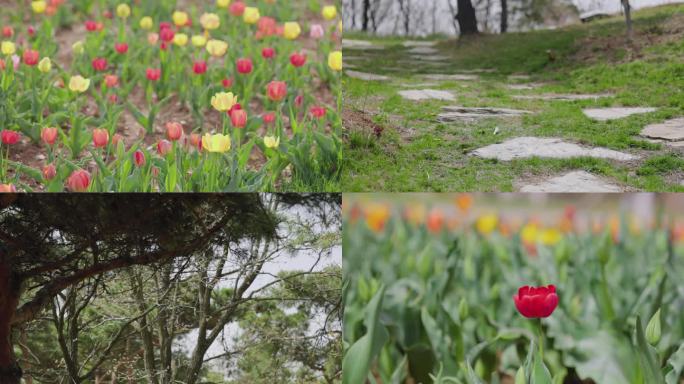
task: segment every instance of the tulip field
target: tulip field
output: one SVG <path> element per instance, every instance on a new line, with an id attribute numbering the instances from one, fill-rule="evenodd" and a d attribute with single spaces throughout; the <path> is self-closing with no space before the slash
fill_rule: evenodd
<path id="1" fill-rule="evenodd" d="M 338 191 L 341 158 L 340 77 L 342 65 L 340 7 L 336 0 L 222 0 L 202 2 L 188 1 L 51 0 L 47 1 L 0 1 L 0 191 L 144 192 L 227 191 Z"/>
<path id="2" fill-rule="evenodd" d="M 384 195 L 346 194 L 343 208 L 344 296 L 345 300 L 343 380 L 344 384 L 395 383 L 610 384 L 684 384 L 684 197 L 677 195 L 586 195 L 582 196 L 429 194 Z"/>

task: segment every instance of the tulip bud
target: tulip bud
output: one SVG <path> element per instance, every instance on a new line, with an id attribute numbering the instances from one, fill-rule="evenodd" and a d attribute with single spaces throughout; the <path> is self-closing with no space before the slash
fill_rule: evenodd
<path id="1" fill-rule="evenodd" d="M 45 57 L 40 61 L 38 65 L 38 69 L 43 73 L 46 73 L 50 71 L 52 67 L 51 61 L 49 58 Z"/>
<path id="2" fill-rule="evenodd" d="M 144 165 L 145 163 L 145 156 L 143 152 L 139 150 L 137 150 L 134 154 L 134 161 L 136 165 L 136 166 L 140 167 Z"/>
<path id="3" fill-rule="evenodd" d="M 42 173 L 43 176 L 45 180 L 52 180 L 56 175 L 56 169 L 54 164 L 48 164 L 43 168 Z"/>
<path id="4" fill-rule="evenodd" d="M 646 328 L 645 333 L 646 340 L 652 345 L 655 346 L 659 341 L 661 337 L 661 329 L 660 312 L 659 308 L 649 321 Z"/>
<path id="5" fill-rule="evenodd" d="M 460 302 L 458 307 L 459 315 L 460 320 L 463 321 L 468 317 L 469 311 L 469 307 L 466 299 L 463 297 Z"/>
<path id="6" fill-rule="evenodd" d="M 612 239 L 609 233 L 605 233 L 601 241 L 602 242 L 598 251 L 598 259 L 601 264 L 604 265 L 609 261 L 611 255 L 612 245 Z"/>
<path id="7" fill-rule="evenodd" d="M 75 55 L 79 55 L 83 54 L 84 50 L 84 43 L 81 41 L 76 41 L 72 46 L 72 50 Z"/>

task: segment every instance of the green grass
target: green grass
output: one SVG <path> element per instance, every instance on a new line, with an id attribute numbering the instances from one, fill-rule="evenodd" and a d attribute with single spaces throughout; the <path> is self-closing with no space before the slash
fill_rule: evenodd
<path id="1" fill-rule="evenodd" d="M 684 191 L 680 183 L 684 178 L 684 157 L 681 151 L 639 138 L 638 134 L 645 125 L 684 114 L 684 36 L 668 36 L 673 17 L 684 17 L 684 5 L 671 5 L 638 11 L 635 15 L 635 27 L 641 48 L 633 58 L 624 43 L 624 22 L 618 17 L 556 30 L 481 36 L 462 40 L 449 40 L 439 37 L 439 54 L 450 57 L 448 65 L 404 61 L 408 56 L 398 37 L 380 38 L 353 33 L 345 38 L 371 39 L 386 46 L 386 50 L 361 50 L 345 49 L 345 57 L 356 57 L 349 61 L 360 71 L 390 75 L 392 81 L 368 82 L 344 77 L 345 109 L 352 111 L 367 111 L 367 116 L 385 127 L 382 137 L 378 140 L 366 129 L 345 124 L 348 133 L 342 186 L 345 191 L 511 191 L 528 181 L 534 182 L 570 170 L 586 170 L 632 190 L 665 191 Z M 639 155 L 640 161 L 623 163 L 585 158 L 565 160 L 535 159 L 501 162 L 480 159 L 467 154 L 474 149 L 518 136 L 558 137 L 581 144 L 606 147 Z M 446 82 L 429 88 L 450 90 L 457 96 L 457 102 L 424 101 L 411 103 L 396 94 L 402 84 L 418 84 L 428 82 L 419 75 L 427 73 L 456 73 L 481 68 L 494 69 L 494 73 L 481 73 L 478 81 Z M 435 118 L 443 105 L 490 106 L 525 109 L 536 113 L 521 119 L 486 119 L 473 122 L 438 124 Z M 607 122 L 592 121 L 581 114 L 582 107 L 651 106 L 659 109 L 655 112 Z M 512 97 L 517 94 L 529 95 L 539 93 L 610 93 L 616 96 L 597 100 L 567 101 L 521 100 Z M 543 82 L 543 87 L 532 90 L 509 90 L 507 83 Z M 509 74 L 529 74 L 531 80 L 508 80 Z M 556 60 L 550 61 L 547 51 L 551 51 Z M 647 33 L 649 43 L 641 41 Z M 492 134 L 498 126 L 499 134 Z"/>

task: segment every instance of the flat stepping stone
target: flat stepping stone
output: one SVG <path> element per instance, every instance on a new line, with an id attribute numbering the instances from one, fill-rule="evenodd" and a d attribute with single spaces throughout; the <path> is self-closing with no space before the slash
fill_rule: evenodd
<path id="1" fill-rule="evenodd" d="M 360 40 L 346 39 L 342 39 L 342 47 L 350 49 L 362 49 L 360 48 L 367 49 L 384 49 L 384 46 L 377 45 L 370 41 Z"/>
<path id="2" fill-rule="evenodd" d="M 416 61 L 426 61 L 435 62 L 446 61 L 450 60 L 450 57 L 442 55 L 435 55 L 431 56 L 427 55 L 421 55 L 419 56 L 411 56 L 412 59 Z"/>
<path id="3" fill-rule="evenodd" d="M 428 80 L 443 81 L 471 81 L 478 80 L 480 76 L 473 74 L 427 74 L 422 76 L 423 78 Z"/>
<path id="4" fill-rule="evenodd" d="M 489 145 L 485 147 L 473 151 L 472 154 L 479 157 L 490 159 L 496 159 L 504 161 L 510 161 L 514 159 L 538 157 L 543 158 L 552 158 L 565 159 L 579 157 L 588 157 L 626 161 L 634 160 L 639 157 L 630 154 L 599 147 L 590 148 L 563 141 L 559 138 L 517 137 L 506 141 L 502 143 Z"/>
<path id="5" fill-rule="evenodd" d="M 660 123 L 648 125 L 641 131 L 640 135 L 649 138 L 670 141 L 675 142 L 684 141 L 684 118 L 674 118 Z"/>
<path id="6" fill-rule="evenodd" d="M 530 90 L 539 88 L 543 86 L 544 86 L 544 84 L 538 83 L 528 83 L 524 84 L 508 84 L 507 87 L 512 90 Z"/>
<path id="7" fill-rule="evenodd" d="M 604 121 L 623 118 L 636 114 L 650 113 L 656 111 L 656 108 L 644 107 L 616 107 L 612 108 L 586 109 L 583 109 L 583 113 L 588 117 L 592 119 L 600 121 Z"/>
<path id="8" fill-rule="evenodd" d="M 609 193 L 621 192 L 624 190 L 617 185 L 611 184 L 592 174 L 584 171 L 573 171 L 561 176 L 551 178 L 539 184 L 526 185 L 521 188 L 519 192 L 534 193 L 544 192 L 547 193 Z"/>
<path id="9" fill-rule="evenodd" d="M 502 108 L 478 107 L 445 106 L 441 109 L 445 112 L 438 115 L 438 121 L 443 122 L 451 122 L 465 119 L 469 119 L 493 117 L 516 117 L 531 113 L 530 111 Z"/>
<path id="10" fill-rule="evenodd" d="M 368 73 L 357 71 L 352 70 L 348 70 L 344 72 L 350 77 L 366 81 L 383 81 L 390 80 L 390 77 L 387 76 Z"/>
<path id="11" fill-rule="evenodd" d="M 423 89 L 421 90 L 404 90 L 397 92 L 404 98 L 410 100 L 418 101 L 422 100 L 433 99 L 451 101 L 455 101 L 455 96 L 450 92 L 442 90 Z"/>
<path id="12" fill-rule="evenodd" d="M 530 75 L 522 74 L 516 74 L 512 75 L 509 75 L 508 78 L 510 80 L 528 80 L 531 78 Z"/>
<path id="13" fill-rule="evenodd" d="M 421 55 L 423 54 L 427 55 L 434 54 L 439 52 L 438 50 L 430 46 L 416 46 L 407 51 L 409 52 L 407 53 L 413 54 L 417 54 Z"/>
<path id="14" fill-rule="evenodd" d="M 528 99 L 543 100 L 560 100 L 564 101 L 585 100 L 595 100 L 600 98 L 613 97 L 613 94 L 542 94 L 538 95 L 514 95 L 513 98 L 515 99 L 530 100 Z"/>
<path id="15" fill-rule="evenodd" d="M 435 41 L 419 41 L 407 40 L 402 42 L 402 45 L 406 47 L 431 47 L 437 44 L 437 42 Z"/>

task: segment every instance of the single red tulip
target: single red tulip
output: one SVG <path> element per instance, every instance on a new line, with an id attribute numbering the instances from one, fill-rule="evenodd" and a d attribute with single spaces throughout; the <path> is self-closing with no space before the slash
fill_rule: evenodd
<path id="1" fill-rule="evenodd" d="M 193 63 L 193 72 L 196 74 L 200 75 L 206 73 L 207 69 L 207 62 L 205 61 L 197 61 Z"/>
<path id="2" fill-rule="evenodd" d="M 145 156 L 143 152 L 139 150 L 137 150 L 134 154 L 134 161 L 136 165 L 136 166 L 140 167 L 144 165 L 146 160 L 145 161 Z"/>
<path id="3" fill-rule="evenodd" d="M 115 49 L 119 54 L 123 54 L 127 53 L 128 49 L 129 48 L 127 43 L 116 43 L 115 45 Z"/>
<path id="4" fill-rule="evenodd" d="M 183 127 L 180 123 L 176 122 L 168 122 L 166 125 L 166 130 L 167 138 L 171 141 L 176 141 L 180 139 L 182 137 L 183 133 Z"/>
<path id="5" fill-rule="evenodd" d="M 6 38 L 10 38 L 13 37 L 14 33 L 14 29 L 10 26 L 4 26 L 2 29 L 2 36 Z"/>
<path id="6" fill-rule="evenodd" d="M 265 114 L 264 114 L 262 118 L 264 123 L 267 124 L 272 124 L 276 119 L 276 115 L 274 112 L 270 112 Z"/>
<path id="7" fill-rule="evenodd" d="M 550 316 L 557 306 L 558 302 L 558 297 L 556 293 L 556 288 L 553 284 L 548 286 L 534 287 L 526 286 L 520 287 L 517 294 L 513 296 L 515 306 L 522 315 L 528 318 L 544 318 Z"/>
<path id="8" fill-rule="evenodd" d="M 109 132 L 105 129 L 99 128 L 97 128 L 93 130 L 93 143 L 96 148 L 98 148 L 105 147 L 109 141 Z"/>
<path id="9" fill-rule="evenodd" d="M 169 43 L 173 40 L 175 36 L 175 32 L 169 27 L 170 28 L 162 28 L 159 33 L 159 36 L 162 41 Z"/>
<path id="10" fill-rule="evenodd" d="M 268 84 L 267 89 L 267 93 L 269 98 L 273 101 L 277 102 L 281 101 L 286 97 L 287 93 L 287 83 L 280 81 L 273 81 Z"/>
<path id="11" fill-rule="evenodd" d="M 93 32 L 97 30 L 98 28 L 98 23 L 90 20 L 85 22 L 86 30 L 89 32 Z"/>
<path id="12" fill-rule="evenodd" d="M 327 112 L 326 108 L 324 107 L 317 106 L 313 106 L 310 108 L 310 112 L 313 118 L 322 118 L 326 116 Z"/>
<path id="13" fill-rule="evenodd" d="M 229 11 L 232 15 L 237 17 L 242 16 L 245 10 L 246 6 L 242 1 L 237 1 L 233 3 L 229 6 Z"/>
<path id="14" fill-rule="evenodd" d="M 262 49 L 262 56 L 267 59 L 270 59 L 274 57 L 275 55 L 275 49 L 273 48 L 268 47 Z"/>
<path id="15" fill-rule="evenodd" d="M 54 164 L 49 164 L 45 166 L 44 166 L 42 170 L 42 174 L 45 180 L 52 180 L 56 175 L 56 169 Z"/>
<path id="16" fill-rule="evenodd" d="M 232 125 L 236 128 L 243 128 L 246 126 L 247 120 L 247 112 L 241 109 L 237 109 L 239 110 L 233 110 L 231 114 L 230 114 Z"/>
<path id="17" fill-rule="evenodd" d="M 151 69 L 151 68 L 146 70 L 146 76 L 148 80 L 153 81 L 158 81 L 161 76 L 161 69 Z"/>
<path id="18" fill-rule="evenodd" d="M 19 140 L 21 136 L 18 132 L 9 130 L 3 130 L 1 134 L 0 133 L 1 139 L 3 144 L 10 145 L 16 144 Z"/>
<path id="19" fill-rule="evenodd" d="M 306 63 L 307 59 L 306 55 L 305 54 L 297 53 L 293 53 L 290 57 L 290 62 L 293 66 L 297 67 L 301 67 Z"/>
<path id="20" fill-rule="evenodd" d="M 227 78 L 222 80 L 222 84 L 225 88 L 229 88 L 232 87 L 233 83 L 233 79 L 231 78 Z"/>
<path id="21" fill-rule="evenodd" d="M 170 141 L 163 139 L 158 142 L 157 147 L 157 151 L 159 155 L 164 156 L 169 152 L 172 150 L 172 144 Z"/>
<path id="22" fill-rule="evenodd" d="M 53 145 L 56 141 L 58 134 L 58 129 L 55 127 L 46 127 L 41 130 L 41 138 L 45 143 L 49 145 Z"/>
<path id="23" fill-rule="evenodd" d="M 252 72 L 253 68 L 253 64 L 251 60 L 252 59 L 246 59 L 242 58 L 237 60 L 236 66 L 237 70 L 240 74 L 248 74 Z"/>
<path id="24" fill-rule="evenodd" d="M 26 65 L 33 66 L 37 65 L 39 61 L 40 57 L 39 52 L 34 50 L 28 49 L 23 54 L 23 60 Z"/>
<path id="25" fill-rule="evenodd" d="M 86 171 L 81 169 L 75 171 L 68 177 L 67 182 L 67 188 L 72 192 L 86 192 L 90 184 L 90 174 Z"/>
<path id="26" fill-rule="evenodd" d="M 92 62 L 92 66 L 94 70 L 99 71 L 105 71 L 107 68 L 107 60 L 104 58 L 95 58 Z"/>

